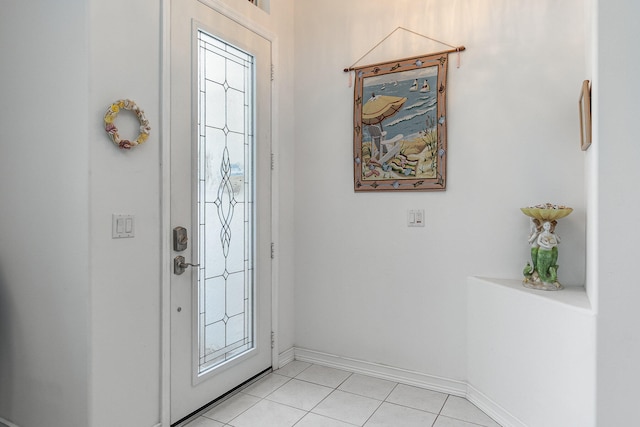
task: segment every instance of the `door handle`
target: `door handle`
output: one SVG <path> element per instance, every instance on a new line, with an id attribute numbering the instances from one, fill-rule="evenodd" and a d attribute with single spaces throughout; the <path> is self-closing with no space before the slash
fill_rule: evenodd
<path id="1" fill-rule="evenodd" d="M 180 275 L 185 272 L 188 267 L 198 267 L 201 265 L 199 264 L 186 263 L 184 256 L 176 256 L 174 259 L 174 274 L 179 275 Z"/>

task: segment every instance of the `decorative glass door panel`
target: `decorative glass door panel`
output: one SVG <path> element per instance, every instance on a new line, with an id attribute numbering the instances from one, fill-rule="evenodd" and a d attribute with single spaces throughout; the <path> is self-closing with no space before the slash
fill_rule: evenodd
<path id="1" fill-rule="evenodd" d="M 252 56 L 202 31 L 198 31 L 198 108 L 199 112 L 198 185 L 199 263 L 201 267 L 198 279 L 199 306 L 198 335 L 199 352 L 198 373 L 202 374 L 252 348 L 254 344 L 253 328 L 253 244 L 254 190 L 252 170 L 253 164 L 253 85 L 254 77 Z"/>

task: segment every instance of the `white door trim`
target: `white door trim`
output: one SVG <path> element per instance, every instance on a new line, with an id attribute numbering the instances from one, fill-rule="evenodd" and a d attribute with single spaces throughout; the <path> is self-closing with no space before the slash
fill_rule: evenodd
<path id="1" fill-rule="evenodd" d="M 161 165 L 160 170 L 161 192 L 160 208 L 161 212 L 160 225 L 161 255 L 159 260 L 161 265 L 161 371 L 160 422 L 163 427 L 170 427 L 170 379 L 171 375 L 170 368 L 170 333 L 171 329 L 170 320 L 170 286 L 171 270 L 170 266 L 171 250 L 170 233 L 166 230 L 170 229 L 170 178 L 171 162 L 169 138 L 171 133 L 170 120 L 170 36 L 171 0 L 161 0 L 161 64 L 160 113 L 161 117 L 160 150 Z"/>
<path id="2" fill-rule="evenodd" d="M 170 176 L 171 166 L 170 143 L 171 128 L 170 123 L 171 114 L 170 107 L 171 102 L 170 67 L 171 63 L 170 46 L 170 38 L 171 0 L 161 0 L 161 79 L 160 100 L 161 132 L 160 137 L 161 163 L 160 167 L 161 195 L 160 205 L 161 219 L 160 239 L 161 243 L 161 377 L 160 418 L 162 427 L 170 427 L 171 387 L 170 333 L 171 267 L 170 198 Z M 277 162 L 279 151 L 278 101 L 279 97 L 272 77 L 271 88 L 271 150 L 276 162 L 271 174 L 272 241 L 276 248 L 276 258 L 272 260 L 272 275 L 271 279 L 272 293 L 272 322 L 271 329 L 275 335 L 275 341 L 272 351 L 272 364 L 275 370 L 280 366 L 278 347 L 278 326 L 279 264 L 277 256 L 279 229 L 279 184 Z M 198 0 L 201 2 L 271 42 L 271 67 L 276 67 L 279 58 L 277 36 L 272 32 L 241 15 L 219 0 Z"/>

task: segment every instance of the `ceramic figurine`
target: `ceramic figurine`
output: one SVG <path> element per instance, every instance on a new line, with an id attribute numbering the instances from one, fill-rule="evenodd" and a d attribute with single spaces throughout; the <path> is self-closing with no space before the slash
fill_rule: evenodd
<path id="1" fill-rule="evenodd" d="M 531 262 L 528 262 L 523 271 L 524 276 L 523 285 L 529 288 L 545 290 L 558 290 L 564 288 L 557 280 L 558 263 L 558 246 L 560 239 L 555 233 L 557 220 L 566 216 L 572 212 L 572 208 L 548 203 L 520 209 L 523 213 L 531 218 L 531 227 L 528 241 L 531 247 Z"/>

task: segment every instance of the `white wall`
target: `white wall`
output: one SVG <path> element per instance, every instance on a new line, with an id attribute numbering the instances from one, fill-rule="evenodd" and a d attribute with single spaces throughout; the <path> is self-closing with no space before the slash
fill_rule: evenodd
<path id="1" fill-rule="evenodd" d="M 87 5 L 82 0 L 66 0 L 57 2 L 37 1 L 30 2 L 0 1 L 0 50 L 2 57 L 0 64 L 0 216 L 0 419 L 26 427 L 84 427 L 88 426 L 89 356 L 89 288 L 88 161 L 89 157 L 88 120 Z"/>
<path id="2" fill-rule="evenodd" d="M 459 380 L 466 380 L 466 276 L 518 278 L 529 256 L 527 243 L 528 221 L 518 208 L 547 201 L 571 205 L 576 211 L 557 227 L 563 240 L 560 250 L 560 280 L 569 286 L 585 283 L 585 193 L 583 173 L 584 156 L 579 149 L 577 101 L 585 66 L 584 8 L 582 0 L 513 2 L 506 0 L 483 2 L 469 0 L 416 2 L 405 0 L 391 2 L 298 0 L 295 5 L 296 44 L 295 189 L 296 307 L 296 346 Z M 353 193 L 352 163 L 352 89 L 343 70 L 399 26 L 457 45 L 466 45 L 460 69 L 455 68 L 455 55 L 450 58 L 448 95 L 449 141 L 447 191 L 436 193 Z M 422 54 L 444 48 L 400 31 L 357 65 Z M 413 208 L 426 209 L 426 228 L 406 228 L 406 210 Z"/>
<path id="3" fill-rule="evenodd" d="M 116 420 L 130 426 L 152 426 L 160 422 L 160 356 L 161 344 L 160 317 L 161 297 L 160 274 L 160 146 L 160 3 L 156 0 L 115 0 L 110 2 L 90 1 L 90 56 L 89 116 L 91 252 L 92 306 L 91 363 L 92 372 L 91 397 L 91 426 L 112 426 Z M 121 150 L 110 141 L 103 128 L 103 116 L 110 104 L 124 98 L 133 99 L 144 111 L 152 127 L 150 139 L 144 144 L 129 151 Z M 135 237 L 128 239 L 112 239 L 112 213 L 135 215 Z M 137 131 L 131 115 L 121 114 L 117 120 L 121 136 L 135 138 Z"/>
<path id="4" fill-rule="evenodd" d="M 118 425 L 136 427 L 153 426 L 161 421 L 161 187 L 161 2 L 156 0 L 66 1 L 58 3 L 3 1 L 0 17 L 0 50 L 4 55 L 0 65 L 0 140 L 3 144 L 0 159 L 0 263 L 0 419 L 24 427 L 93 427 Z M 276 35 L 275 130 L 280 164 L 292 164 L 293 102 L 291 93 L 293 45 L 292 4 L 291 0 L 271 5 L 269 15 L 252 7 L 249 19 Z M 279 293 L 279 351 L 293 346 L 293 275 L 292 170 L 284 166 L 277 171 L 279 224 L 277 229 Z M 102 119 L 108 105 L 120 98 L 132 98 L 145 112 L 152 126 L 151 137 L 145 144 L 127 152 L 115 148 L 104 132 Z M 134 239 L 111 239 L 111 214 L 126 213 L 135 215 L 136 234 Z M 118 122 L 123 135 L 136 132 L 133 121 L 122 115 Z"/>
<path id="5" fill-rule="evenodd" d="M 640 14 L 640 4 L 631 0 L 601 1 L 597 2 L 597 60 L 594 82 L 597 110 L 597 132 L 594 143 L 599 151 L 597 179 L 598 193 L 598 292 L 599 308 L 598 331 L 598 426 L 628 425 L 637 419 L 637 388 L 640 378 L 638 363 L 640 359 L 640 343 L 635 329 L 640 322 L 640 316 L 637 304 L 640 299 L 640 288 L 637 282 L 637 243 L 640 239 L 640 229 L 636 226 L 640 207 L 640 194 L 638 190 L 640 149 L 635 125 L 640 114 L 640 107 L 638 103 L 640 63 L 635 44 L 640 37 L 640 29 L 637 24 L 637 18 Z"/>
<path id="6" fill-rule="evenodd" d="M 585 191 L 587 198 L 586 259 L 587 268 L 585 286 L 594 311 L 598 311 L 598 282 L 597 278 L 598 274 L 598 178 L 598 158 L 599 144 L 592 144 L 585 154 L 585 168 L 584 172 L 585 182 Z M 592 136 L 592 141 L 597 140 L 598 124 L 596 118 L 598 113 L 597 94 L 597 86 L 592 86 L 596 75 L 598 58 L 597 51 L 597 23 L 598 17 L 596 5 L 598 0 L 585 0 L 585 52 L 586 58 L 584 79 L 591 82 Z"/>

